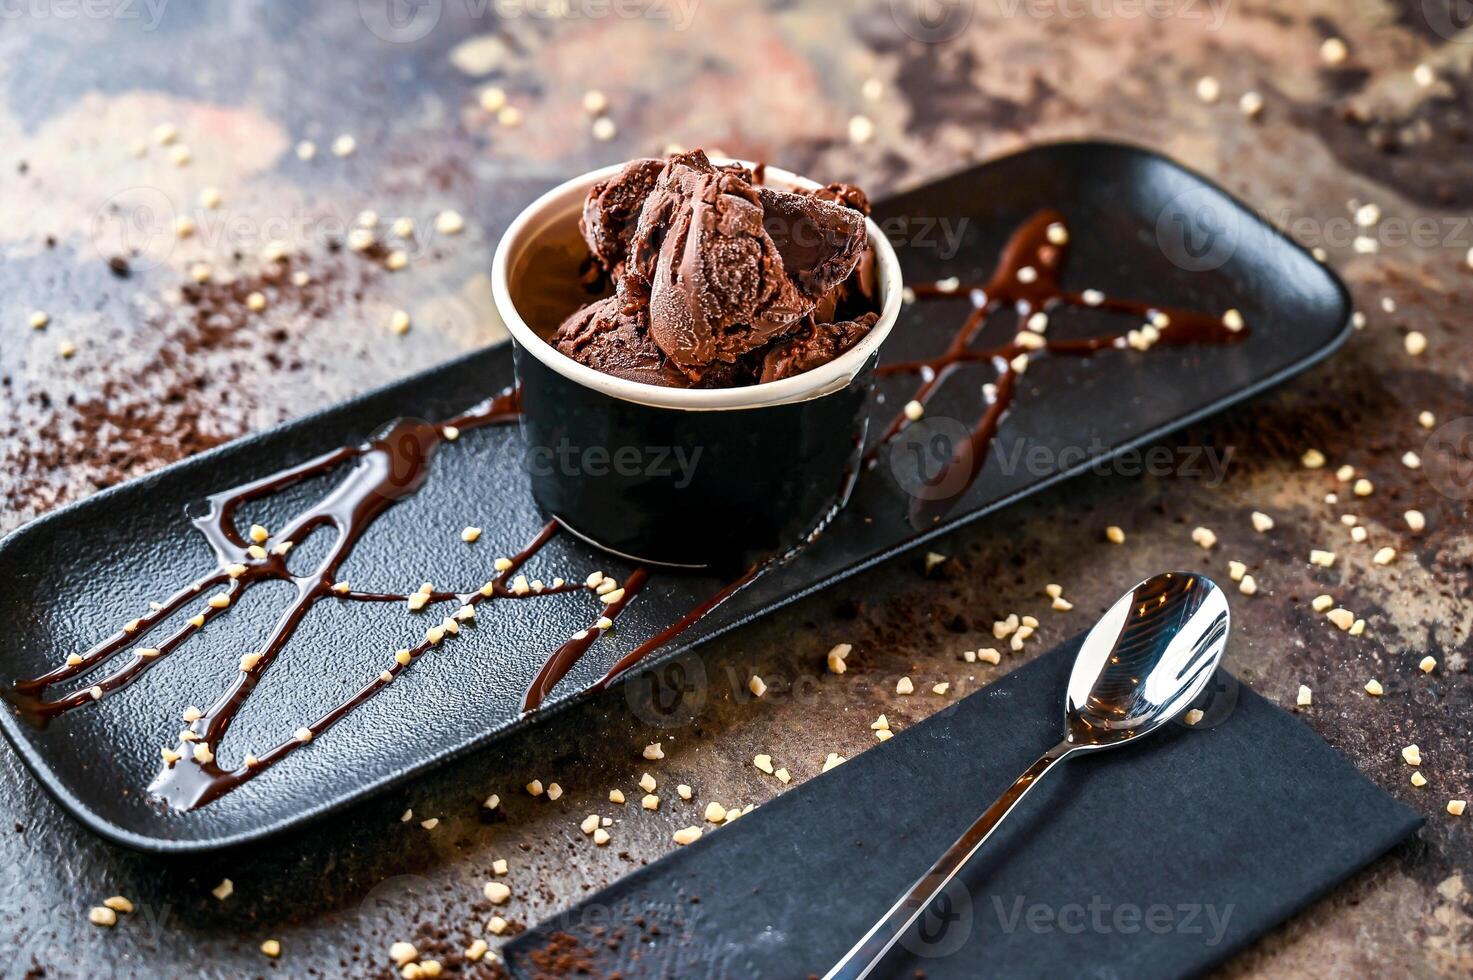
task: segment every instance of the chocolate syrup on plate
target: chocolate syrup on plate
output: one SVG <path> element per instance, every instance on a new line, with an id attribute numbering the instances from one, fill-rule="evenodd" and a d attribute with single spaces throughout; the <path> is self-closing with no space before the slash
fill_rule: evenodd
<path id="1" fill-rule="evenodd" d="M 913 526 L 922 527 L 940 520 L 977 478 L 1003 419 L 1012 407 L 1021 375 L 1042 356 L 1087 357 L 1104 350 L 1148 349 L 1152 346 L 1225 345 L 1243 341 L 1249 332 L 1240 322 L 1230 327 L 1223 317 L 1140 301 L 1064 290 L 1060 279 L 1070 237 L 1062 213 L 1044 209 L 1031 217 L 1011 235 L 990 278 L 984 284 L 932 284 L 913 287 L 917 299 L 969 295 L 974 306 L 941 354 L 928 359 L 881 365 L 878 375 L 920 375 L 921 381 L 911 397 L 924 408 L 952 373 L 965 366 L 991 366 L 997 374 L 984 410 L 964 444 L 955 447 L 951 457 L 931 479 L 934 485 L 955 485 L 955 492 L 936 498 L 914 498 L 910 514 Z M 1088 308 L 1133 316 L 1144 322 L 1137 329 L 1081 339 L 1055 340 L 1047 337 L 1047 316 L 1064 307 Z M 972 349 L 972 343 L 997 312 L 1009 306 L 1017 312 L 1021 329 L 1011 342 L 992 349 Z M 903 412 L 895 416 L 865 460 L 873 466 L 879 450 L 912 423 Z M 950 480 L 955 471 L 961 471 L 962 479 Z"/>
<path id="2" fill-rule="evenodd" d="M 378 677 L 282 742 L 228 770 L 214 757 L 234 718 L 317 601 L 408 602 L 410 595 L 335 589 L 337 572 L 367 530 L 386 509 L 424 486 L 434 454 L 461 431 L 515 421 L 519 413 L 518 394 L 510 390 L 443 424 L 401 418 L 361 445 L 344 447 L 206 499 L 206 510 L 192 521 L 211 546 L 218 566 L 68 663 L 11 687 L 4 696 L 39 726 L 123 688 L 181 646 L 260 581 L 283 581 L 295 586 L 296 595 L 276 623 L 255 664 L 240 670 L 225 691 L 184 730 L 149 790 L 177 810 L 201 807 L 254 777 L 322 735 L 356 707 L 385 689 L 415 660 L 451 637 L 490 600 L 524 600 L 574 591 L 598 591 L 585 582 L 530 589 L 517 574 L 559 531 L 552 521 L 480 588 L 467 592 L 429 592 L 425 604 L 457 601 L 461 609 L 427 630 L 424 640 L 392 657 Z M 1080 340 L 1015 340 L 991 351 L 969 347 L 993 311 L 1011 303 L 1023 318 L 1061 306 L 1083 306 L 1154 319 L 1159 344 L 1220 344 L 1236 342 L 1246 334 L 1209 315 L 1134 301 L 1069 293 L 1058 282 L 1067 236 L 1060 214 L 1045 210 L 1027 221 L 1010 240 L 993 275 L 986 284 L 945 289 L 935 285 L 916 287 L 917 296 L 972 294 L 975 306 L 942 354 L 930 359 L 883 366 L 880 374 L 919 374 L 923 378 L 913 397 L 925 405 L 949 374 L 964 365 L 993 364 L 998 373 L 995 392 L 965 447 L 959 447 L 950 465 L 967 467 L 966 484 L 975 478 L 1000 423 L 1014 400 L 1023 355 L 1083 356 L 1125 346 L 1133 335 L 1122 333 Z M 547 657 L 523 696 L 523 711 L 534 711 L 639 594 L 649 578 L 646 568 L 635 568 L 613 601 L 604 602 L 600 622 L 570 637 Z M 234 522 L 239 506 L 346 466 L 346 475 L 318 501 L 261 542 L 246 539 Z M 687 614 L 625 655 L 593 686 L 603 689 L 701 620 L 760 575 L 766 564 L 754 566 Z M 337 532 L 327 555 L 303 575 L 288 570 L 290 547 L 323 526 Z M 49 700 L 46 689 L 127 657 L 89 687 Z M 160 624 L 193 601 L 204 607 L 186 623 L 151 647 L 143 643 Z M 880 446 L 897 436 L 908 422 L 902 414 L 882 434 Z"/>

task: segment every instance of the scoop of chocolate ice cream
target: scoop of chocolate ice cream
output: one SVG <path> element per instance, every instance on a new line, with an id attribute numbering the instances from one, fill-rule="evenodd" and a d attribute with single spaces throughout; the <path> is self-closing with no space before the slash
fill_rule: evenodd
<path id="1" fill-rule="evenodd" d="M 806 371 L 848 349 L 875 322 L 872 291 L 856 288 L 855 272 L 868 254 L 864 220 L 869 204 L 862 191 L 842 183 L 795 194 L 758 186 L 759 177 L 741 164 L 713 165 L 701 150 L 661 160 L 635 160 L 590 191 L 579 225 L 594 263 L 612 278 L 617 293 L 574 314 L 557 331 L 552 343 L 573 359 L 619 378 L 664 386 L 713 387 L 755 383 Z"/>
<path id="2" fill-rule="evenodd" d="M 851 274 L 866 246 L 864 215 L 859 211 L 815 196 L 760 188 L 759 196 L 763 209 L 763 224 L 782 258 L 784 270 L 811 307 Z"/>
<path id="3" fill-rule="evenodd" d="M 878 320 L 877 313 L 867 313 L 855 320 L 824 324 L 810 324 L 770 346 L 764 355 L 759 380 L 764 383 L 790 377 L 813 369 L 834 359 L 852 347 L 869 332 Z"/>
<path id="4" fill-rule="evenodd" d="M 592 256 L 605 272 L 614 275 L 627 256 L 629 243 L 643 206 L 665 165 L 665 161 L 658 159 L 638 159 L 630 162 L 617 174 L 594 185 L 586 198 L 579 226 Z"/>
<path id="5" fill-rule="evenodd" d="M 712 166 L 702 151 L 672 157 L 646 202 L 630 246 L 629 263 L 619 286 L 633 304 L 648 304 L 651 337 L 666 355 L 684 368 L 699 368 L 717 361 L 730 362 L 784 332 L 814 305 L 798 289 L 785 269 L 781 254 L 764 227 L 764 210 L 758 190 L 738 174 Z"/>
<path id="6" fill-rule="evenodd" d="M 568 318 L 555 333 L 551 342 L 560 351 L 578 362 L 615 377 L 630 381 L 667 387 L 733 387 L 756 383 L 756 369 L 746 363 L 734 364 L 717 363 L 699 371 L 687 372 L 680 369 L 654 344 L 649 335 L 646 310 L 627 310 L 618 296 L 610 296 L 581 309 Z"/>

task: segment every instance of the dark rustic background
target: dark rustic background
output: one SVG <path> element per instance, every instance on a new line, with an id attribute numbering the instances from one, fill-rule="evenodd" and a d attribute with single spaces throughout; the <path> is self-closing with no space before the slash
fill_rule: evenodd
<path id="1" fill-rule="evenodd" d="M 863 186 L 877 196 L 1042 139 L 1100 135 L 1151 145 L 1214 177 L 1330 261 L 1351 284 L 1366 323 L 1335 360 L 1279 392 L 1173 440 L 1170 450 L 1233 450 L 1224 482 L 1193 474 L 1088 476 L 956 535 L 935 548 L 949 558 L 926 574 L 922 556 L 894 562 L 712 646 L 704 657 L 709 677 L 763 675 L 773 692 L 756 704 L 718 686 L 696 725 L 673 734 L 649 729 L 621 692 L 315 828 L 239 852 L 173 863 L 127 853 L 91 838 L 42 795 L 10 751 L 0 752 L 1 969 L 8 975 L 389 975 L 388 945 L 403 938 L 452 963 L 493 911 L 480 892 L 494 859 L 508 859 L 514 899 L 499 911 L 515 924 L 532 922 L 666 851 L 707 800 L 761 804 L 781 787 L 749 764 L 764 751 L 806 780 L 832 750 L 849 756 L 875 744 L 868 723 L 882 710 L 897 730 L 995 675 L 957 660 L 961 650 L 991 645 L 990 622 L 1016 610 L 1043 619 L 1035 652 L 1084 627 L 1133 578 L 1173 565 L 1224 573 L 1229 558 L 1247 563 L 1261 591 L 1239 601 L 1232 664 L 1258 690 L 1290 707 L 1301 682 L 1315 691 L 1305 719 L 1381 785 L 1429 817 L 1422 834 L 1229 965 L 1228 974 L 1459 976 L 1473 971 L 1472 818 L 1446 815 L 1447 798 L 1471 796 L 1467 484 L 1434 464 L 1417 413 L 1431 410 L 1439 426 L 1469 414 L 1473 171 L 1469 113 L 1473 31 L 1461 0 L 1272 3 L 1236 0 L 958 0 L 917 18 L 913 2 L 367 0 L 337 3 L 32 0 L 0 7 L 0 533 L 100 488 L 502 338 L 490 314 L 489 259 L 499 230 L 535 191 L 595 165 L 696 144 Z M 362 209 L 417 222 L 406 270 L 335 246 Z M 576 826 L 618 784 L 629 796 L 612 845 L 595 850 Z M 1307 605 L 1327 590 L 1368 621 L 1364 637 L 1341 634 Z M 87 924 L 87 908 L 119 893 L 139 907 L 111 931 Z M 272 278 L 260 248 L 279 238 L 311 281 Z M 948 698 L 888 694 L 900 673 L 953 684 Z M 636 811 L 634 780 L 647 768 L 662 782 L 660 813 Z M 1420 744 L 1430 785 L 1413 789 L 1398 749 Z M 844 678 L 823 674 L 824 651 L 839 641 L 855 645 Z M 501 87 L 520 120 L 500 119 L 481 100 L 487 86 Z M 1376 484 L 1360 499 L 1332 473 L 1346 463 Z M 433 215 L 451 207 L 467 217 L 461 235 L 435 234 Z M 518 790 L 533 777 L 567 788 L 556 804 Z M 596 125 L 582 103 L 590 87 L 605 93 L 608 122 Z M 1048 612 L 1046 582 L 1062 582 L 1075 611 Z M 496 791 L 510 819 L 483 823 L 478 802 Z M 1305 564 L 1312 546 L 1341 552 L 1333 570 Z M 1400 515 L 1411 506 L 1427 513 L 1427 531 L 1411 536 Z M 1220 536 L 1211 554 L 1188 538 L 1198 524 Z M 639 749 L 664 734 L 666 759 L 647 764 Z M 1356 545 L 1338 517 L 1350 512 L 1369 530 Z M 1270 535 L 1252 532 L 1253 509 L 1278 518 Z M 1431 341 L 1419 359 L 1403 348 L 1410 329 Z M 1319 447 L 1331 465 L 1306 471 L 1299 456 Z M 1357 229 L 1354 208 L 1370 202 L 1380 219 Z M 404 337 L 387 328 L 399 308 L 414 318 Z M 1249 90 L 1263 99 L 1256 119 L 1237 105 Z M 1388 568 L 1369 559 L 1384 544 L 1401 552 Z M 1123 548 L 1102 539 L 1110 523 L 1128 530 Z M 256 951 L 267 937 L 283 943 L 277 962 Z M 697 803 L 676 802 L 674 783 L 694 785 Z M 1421 471 L 1399 461 L 1408 449 L 1430 457 Z M 209 892 L 225 876 L 236 888 L 224 903 Z M 1204 75 L 1218 80 L 1216 102 L 1198 94 Z M 330 149 L 341 133 L 357 142 L 345 158 Z M 1321 48 L 1330 37 L 1347 42 L 1343 61 Z M 1370 676 L 1387 686 L 1380 700 L 1361 693 Z M 178 128 L 170 147 L 153 138 L 162 123 Z M 204 286 L 188 274 L 201 261 L 214 271 Z M 177 217 L 195 221 L 194 235 L 176 239 Z M 244 301 L 259 289 L 269 304 L 257 314 Z M 1430 652 L 1440 664 L 1429 677 L 1415 667 Z"/>

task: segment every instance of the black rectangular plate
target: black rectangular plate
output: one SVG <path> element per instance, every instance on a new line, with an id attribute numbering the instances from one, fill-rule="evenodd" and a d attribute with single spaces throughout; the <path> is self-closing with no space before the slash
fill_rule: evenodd
<path id="1" fill-rule="evenodd" d="M 1350 298 L 1336 277 L 1225 192 L 1156 153 L 1112 143 L 1069 143 L 1028 150 L 892 198 L 876 208 L 876 219 L 893 230 L 907 281 L 984 280 L 1009 232 L 1041 207 L 1058 208 L 1074 230 L 1064 285 L 1209 311 L 1238 307 L 1253 328 L 1246 342 L 1230 347 L 1112 351 L 1087 359 L 1051 359 L 1028 371 L 998 445 L 1043 447 L 1074 465 L 1050 468 L 988 466 L 948 515 L 921 534 L 908 522 L 908 499 L 885 464 L 863 476 L 846 511 L 798 558 L 767 573 L 659 655 L 660 661 L 923 541 L 1266 389 L 1328 356 L 1349 332 Z M 599 642 L 561 684 L 541 712 L 522 717 L 519 699 L 547 653 L 593 614 L 575 595 L 528 603 L 500 603 L 452 645 L 437 650 L 312 745 L 201 810 L 174 813 L 147 795 L 162 745 L 174 743 L 182 706 L 212 702 L 286 599 L 265 584 L 131 686 L 37 730 L 6 709 L 0 717 L 6 735 L 46 789 L 93 831 L 126 845 L 157 852 L 197 851 L 248 841 L 315 818 L 549 716 L 583 692 L 622 654 L 717 590 L 717 579 L 660 573 L 621 618 L 618 634 Z M 190 502 L 363 437 L 394 416 L 447 417 L 513 382 L 510 349 L 483 350 L 339 406 L 200 455 L 41 518 L 0 542 L 1 680 L 31 677 L 103 638 L 155 600 L 213 568 L 211 556 L 183 513 Z M 487 579 L 489 557 L 516 551 L 544 524 L 522 478 L 520 437 L 512 426 L 471 431 L 438 455 L 427 487 L 381 517 L 340 571 L 357 588 L 406 593 L 424 580 L 462 590 Z M 316 606 L 217 748 L 227 761 L 280 740 L 376 675 L 390 651 L 421 635 L 425 624 L 395 604 L 328 603 Z M 906 360 L 940 351 L 966 307 L 962 298 L 907 306 L 881 360 Z M 622 580 L 631 569 L 563 534 L 529 569 L 545 579 L 603 569 Z M 325 488 L 319 479 L 244 510 L 239 519 L 277 526 Z M 933 402 L 930 415 L 975 419 L 982 376 L 957 377 Z M 872 433 L 908 398 L 906 381 L 882 382 Z M 468 523 L 487 529 L 476 548 L 461 547 L 455 536 Z M 963 232 L 955 255 L 937 245 L 946 227 Z M 1184 252 L 1173 239 L 1183 223 L 1192 236 Z M 1084 329 L 1060 316 L 1053 331 Z"/>

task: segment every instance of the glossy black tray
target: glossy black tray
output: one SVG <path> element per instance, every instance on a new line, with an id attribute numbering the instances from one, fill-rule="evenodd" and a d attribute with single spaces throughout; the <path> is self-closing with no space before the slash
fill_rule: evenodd
<path id="1" fill-rule="evenodd" d="M 1224 191 L 1157 154 L 1110 143 L 1040 146 L 883 201 L 875 216 L 896 243 L 907 281 L 985 280 L 1010 232 L 1043 207 L 1061 210 L 1073 232 L 1063 285 L 1205 311 L 1237 308 L 1251 326 L 1245 341 L 1228 347 L 1169 347 L 1046 360 L 1029 369 L 996 441 L 1001 455 L 1031 446 L 1033 463 L 1010 466 L 993 457 L 945 516 L 916 530 L 912 506 L 919 442 L 903 442 L 860 478 L 851 502 L 816 543 L 767 573 L 647 662 L 652 665 L 909 547 L 1270 387 L 1328 356 L 1348 335 L 1350 300 L 1339 279 Z M 38 729 L 7 707 L 0 715 L 5 734 L 48 791 L 96 833 L 127 845 L 157 852 L 201 851 L 254 839 L 322 815 L 533 723 L 581 696 L 620 656 L 686 613 L 724 584 L 714 577 L 660 573 L 535 713 L 521 713 L 522 694 L 550 651 L 597 614 L 586 595 L 497 603 L 452 644 L 435 650 L 314 743 L 211 804 L 192 811 L 173 811 L 148 795 L 163 745 L 173 745 L 183 705 L 212 702 L 283 606 L 284 593 L 265 584 L 128 688 Z M 329 410 L 213 450 L 41 518 L 0 541 L 0 683 L 34 676 L 103 638 L 154 600 L 213 568 L 213 558 L 185 512 L 204 497 L 362 438 L 395 416 L 446 419 L 512 382 L 510 349 L 487 349 Z M 545 523 L 526 491 L 518 431 L 505 425 L 468 432 L 437 456 L 426 488 L 385 512 L 341 570 L 354 587 L 408 593 L 427 580 L 451 589 L 471 589 L 491 576 L 490 559 L 522 548 Z M 391 651 L 421 636 L 426 624 L 398 603 L 323 603 L 316 608 L 240 714 L 220 751 L 275 744 L 374 677 Z M 969 303 L 961 296 L 907 305 L 881 363 L 926 357 L 944 347 Z M 532 571 L 546 579 L 603 570 L 623 580 L 632 569 L 562 534 L 543 551 Z M 977 419 L 984 372 L 959 374 L 932 402 L 926 418 L 935 426 Z M 240 522 L 278 527 L 330 484 L 316 479 L 243 511 Z M 1057 316 L 1051 338 L 1134 326 L 1095 310 Z M 880 382 L 872 435 L 908 400 L 915 382 L 894 377 Z M 476 547 L 461 545 L 457 532 L 470 523 L 487 529 Z M 1000 344 L 1012 328 L 1001 316 L 981 340 Z"/>

